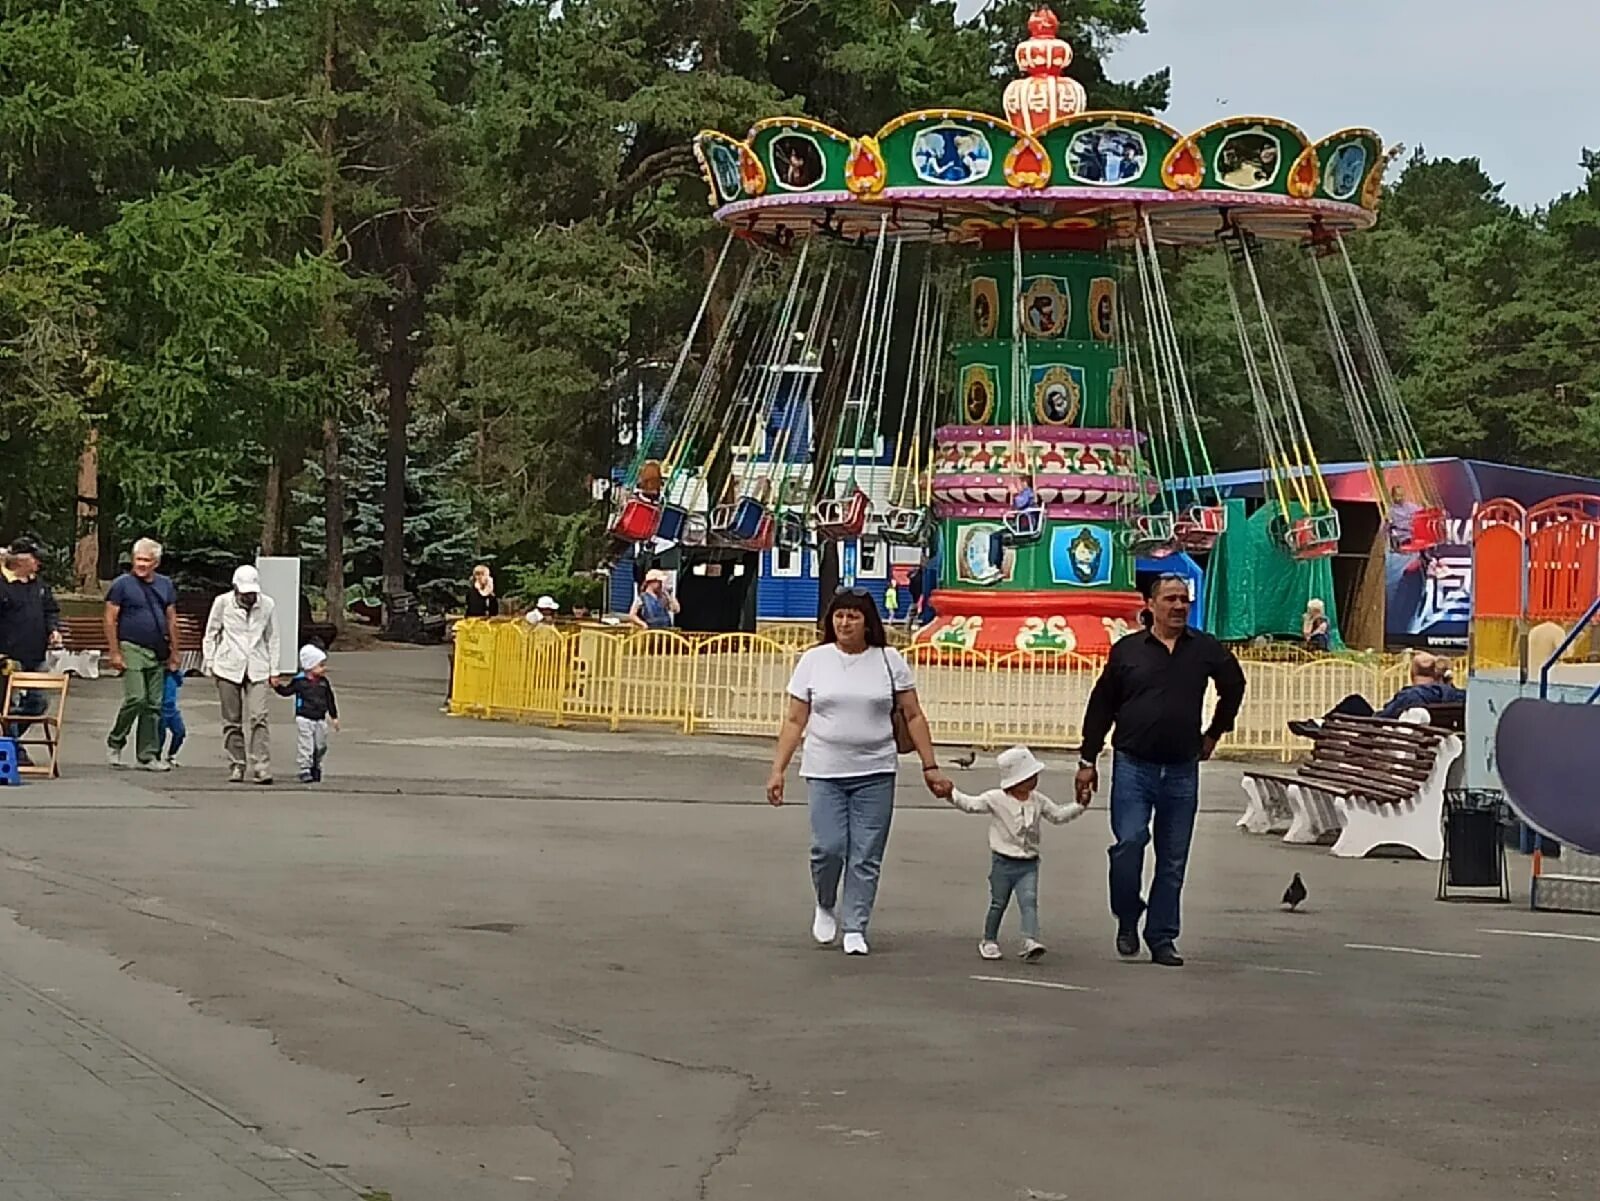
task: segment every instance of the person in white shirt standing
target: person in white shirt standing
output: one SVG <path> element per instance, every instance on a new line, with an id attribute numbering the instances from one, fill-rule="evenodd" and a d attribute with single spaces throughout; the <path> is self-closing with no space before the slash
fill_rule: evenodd
<path id="1" fill-rule="evenodd" d="M 1034 961 L 1047 951 L 1040 939 L 1038 905 L 1039 844 L 1042 819 L 1060 825 L 1076 819 L 1086 810 L 1083 804 L 1058 805 L 1036 789 L 1044 767 L 1027 746 L 1015 746 L 996 756 L 1001 775 L 999 787 L 974 796 L 955 790 L 950 793 L 949 802 L 965 812 L 990 815 L 989 840 L 991 850 L 990 891 L 991 898 L 979 951 L 984 960 L 1000 960 L 1003 955 L 998 941 L 1001 924 L 1013 894 L 1018 902 L 1024 938 L 1021 953 L 1023 960 Z"/>
<path id="2" fill-rule="evenodd" d="M 210 611 L 203 643 L 203 672 L 216 680 L 220 699 L 225 750 L 230 762 L 229 781 L 240 784 L 245 780 L 248 728 L 248 758 L 255 784 L 270 785 L 273 781 L 270 764 L 269 709 L 270 689 L 279 684 L 277 666 L 282 648 L 274 617 L 274 600 L 262 593 L 258 570 L 252 565 L 242 565 L 233 573 L 232 590 L 217 597 Z"/>
<path id="3" fill-rule="evenodd" d="M 887 646 L 886 632 L 875 601 L 865 590 L 849 589 L 834 596 L 822 622 L 822 642 L 802 655 L 788 686 L 789 702 L 767 786 L 767 800 L 776 807 L 784 803 L 786 770 L 804 738 L 801 776 L 807 781 L 812 832 L 811 868 L 816 900 L 812 932 L 817 943 L 830 946 L 839 932 L 838 893 L 843 878 L 843 948 L 846 955 L 868 955 L 867 930 L 872 914 L 893 812 L 900 739 L 896 718 L 903 722 L 905 739 L 920 756 L 925 784 L 935 795 L 946 796 L 952 786 L 939 770 L 928 724 L 917 698 L 912 671 L 898 651 Z"/>

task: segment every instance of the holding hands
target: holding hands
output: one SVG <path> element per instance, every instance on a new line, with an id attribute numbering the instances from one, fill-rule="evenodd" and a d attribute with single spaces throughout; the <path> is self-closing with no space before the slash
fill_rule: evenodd
<path id="1" fill-rule="evenodd" d="M 1079 804 L 1087 808 L 1092 801 L 1093 796 L 1098 787 L 1098 772 L 1096 766 L 1092 764 L 1081 764 L 1075 778 L 1075 800 Z"/>

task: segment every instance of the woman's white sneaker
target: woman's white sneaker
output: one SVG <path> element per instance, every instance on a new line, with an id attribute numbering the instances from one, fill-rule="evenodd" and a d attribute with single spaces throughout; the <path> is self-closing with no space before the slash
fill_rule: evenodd
<path id="1" fill-rule="evenodd" d="M 994 961 L 1002 959 L 1003 955 L 1001 948 L 997 942 L 990 940 L 982 940 L 978 945 L 978 952 L 983 960 Z"/>
<path id="2" fill-rule="evenodd" d="M 1022 946 L 1021 957 L 1026 961 L 1035 961 L 1044 955 L 1048 949 L 1043 943 L 1033 938 L 1025 938 Z"/>
<path id="3" fill-rule="evenodd" d="M 814 940 L 820 945 L 827 946 L 832 944 L 837 936 L 838 926 L 836 915 L 834 911 L 823 907 L 819 904 L 815 909 L 812 931 Z"/>
<path id="4" fill-rule="evenodd" d="M 869 954 L 869 947 L 863 934 L 856 932 L 849 932 L 844 935 L 843 944 L 843 950 L 846 955 L 857 955 L 864 956 Z"/>

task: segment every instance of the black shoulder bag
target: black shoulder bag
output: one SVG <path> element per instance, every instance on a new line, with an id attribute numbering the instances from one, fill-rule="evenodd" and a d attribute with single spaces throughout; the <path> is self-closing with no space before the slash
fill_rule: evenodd
<path id="1" fill-rule="evenodd" d="M 159 662 L 165 664 L 172 654 L 168 635 L 167 619 L 164 607 L 159 606 L 152 596 L 154 590 L 153 586 L 133 576 L 140 587 L 143 601 L 154 617 L 158 634 L 156 647 L 152 648 Z"/>

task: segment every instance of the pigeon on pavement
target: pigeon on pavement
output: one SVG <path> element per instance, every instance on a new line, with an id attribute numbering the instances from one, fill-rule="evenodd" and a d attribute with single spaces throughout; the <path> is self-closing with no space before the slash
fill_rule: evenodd
<path id="1" fill-rule="evenodd" d="M 1308 893 L 1299 873 L 1295 873 L 1291 882 L 1283 894 L 1282 903 L 1292 911 L 1296 911 L 1299 905 L 1307 899 Z"/>
<path id="2" fill-rule="evenodd" d="M 956 756 L 953 760 L 954 764 L 959 768 L 964 770 L 969 769 L 975 764 L 977 756 L 977 751 L 970 751 L 964 756 Z"/>

